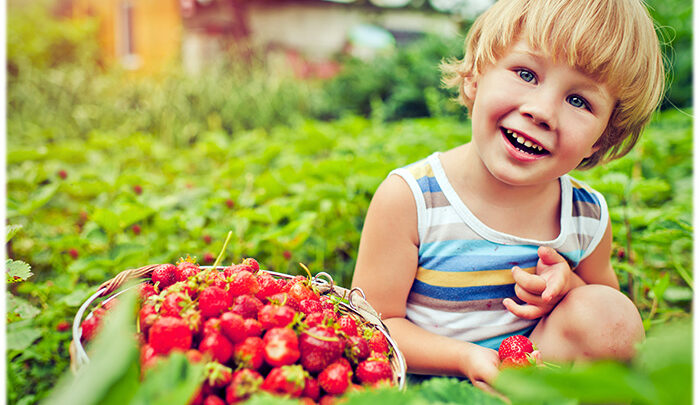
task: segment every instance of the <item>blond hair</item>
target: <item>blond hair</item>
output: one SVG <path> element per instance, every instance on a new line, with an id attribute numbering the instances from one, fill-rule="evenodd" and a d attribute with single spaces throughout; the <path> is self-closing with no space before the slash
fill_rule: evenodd
<path id="1" fill-rule="evenodd" d="M 653 22 L 641 0 L 500 0 L 475 20 L 465 41 L 465 57 L 461 60 L 452 59 L 442 63 L 443 83 L 448 87 L 458 87 L 460 95 L 457 99 L 470 110 L 473 105 L 464 92 L 464 79 L 474 77 L 499 59 L 513 43 L 522 37 L 531 46 L 606 84 L 617 100 L 607 127 L 597 142 L 598 150 L 578 166 L 582 169 L 593 167 L 599 163 L 622 157 L 631 150 L 661 99 L 664 87 L 664 70 L 660 47 Z"/>

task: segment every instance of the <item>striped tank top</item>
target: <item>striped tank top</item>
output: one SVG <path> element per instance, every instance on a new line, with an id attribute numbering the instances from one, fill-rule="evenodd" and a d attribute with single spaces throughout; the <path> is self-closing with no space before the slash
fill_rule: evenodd
<path id="1" fill-rule="evenodd" d="M 529 334 L 539 320 L 519 319 L 503 306 L 502 300 L 508 296 L 519 302 L 515 294 L 511 268 L 516 265 L 533 274 L 538 260 L 537 251 L 539 246 L 549 246 L 558 251 L 574 268 L 596 248 L 606 229 L 608 221 L 607 205 L 602 194 L 567 175 L 560 177 L 562 202 L 559 237 L 550 241 L 540 241 L 513 236 L 490 229 L 472 214 L 449 183 L 438 157 L 439 153 L 435 153 L 427 158 L 391 172 L 402 177 L 408 184 L 416 201 L 419 244 L 417 273 L 407 300 L 406 317 L 415 324 L 431 332 L 496 349 L 505 337 L 515 334 Z"/>

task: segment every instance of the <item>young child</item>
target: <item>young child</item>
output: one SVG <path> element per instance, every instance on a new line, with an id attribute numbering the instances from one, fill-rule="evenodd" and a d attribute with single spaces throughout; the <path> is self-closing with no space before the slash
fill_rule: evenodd
<path id="1" fill-rule="evenodd" d="M 500 0 L 476 20 L 465 42 L 465 59 L 444 64 L 445 82 L 459 89 L 461 102 L 470 110 L 472 130 L 470 142 L 391 172 L 378 189 L 370 205 L 363 230 L 353 282 L 381 315 L 405 357 L 410 373 L 466 376 L 477 386 L 487 390 L 499 371 L 498 347 L 505 336 L 525 334 L 538 346 L 542 360 L 567 361 L 607 358 L 630 359 L 636 343 L 645 336 L 638 310 L 621 291 L 610 261 L 612 232 L 604 196 L 566 174 L 575 168 L 587 168 L 624 155 L 632 148 L 661 98 L 664 80 L 663 64 L 653 24 L 641 0 Z"/>

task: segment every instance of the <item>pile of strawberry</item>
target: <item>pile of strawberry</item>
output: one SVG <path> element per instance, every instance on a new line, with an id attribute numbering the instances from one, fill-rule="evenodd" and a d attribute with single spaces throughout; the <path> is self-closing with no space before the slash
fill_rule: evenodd
<path id="1" fill-rule="evenodd" d="M 302 400 L 308 403 L 330 403 L 345 392 L 367 386 L 390 385 L 396 380 L 388 358 L 392 355 L 389 344 L 382 332 L 350 312 L 341 311 L 338 297 L 320 294 L 310 277 L 278 278 L 260 269 L 258 262 L 251 258 L 222 269 L 201 269 L 190 257 L 175 264 L 158 265 L 152 272 L 151 283 L 140 284 L 140 310 L 138 320 L 138 336 L 141 343 L 141 364 L 144 371 L 174 351 L 183 351 L 191 362 L 204 362 L 206 372 L 202 386 L 190 403 L 208 405 L 240 402 L 261 391 Z M 94 336 L 106 309 L 101 307 L 82 323 L 82 337 L 85 342 Z"/>

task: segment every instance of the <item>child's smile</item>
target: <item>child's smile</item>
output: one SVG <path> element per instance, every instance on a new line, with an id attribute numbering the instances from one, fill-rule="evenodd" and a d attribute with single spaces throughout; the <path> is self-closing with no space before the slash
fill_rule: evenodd
<path id="1" fill-rule="evenodd" d="M 524 153 L 523 157 L 528 158 L 535 158 L 549 153 L 546 149 L 541 146 L 537 141 L 530 138 L 526 135 L 503 127 L 501 127 L 501 131 L 508 142 L 516 149 L 515 153 L 519 156 Z"/>
<path id="2" fill-rule="evenodd" d="M 575 169 L 583 160 L 597 150 L 596 142 L 606 128 L 616 101 L 606 85 L 562 62 L 557 61 L 537 50 L 533 49 L 523 40 L 517 42 L 495 63 L 486 67 L 475 79 L 466 81 L 465 92 L 473 101 L 472 114 L 472 139 L 473 149 L 490 174 L 501 182 L 512 185 L 531 185 L 547 183 Z"/>

